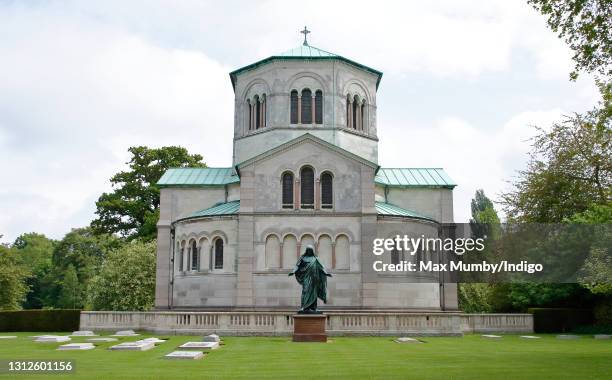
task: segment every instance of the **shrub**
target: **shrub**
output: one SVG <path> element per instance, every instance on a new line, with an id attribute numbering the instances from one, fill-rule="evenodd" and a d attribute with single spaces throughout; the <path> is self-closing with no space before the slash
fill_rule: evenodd
<path id="1" fill-rule="evenodd" d="M 27 331 L 55 332 L 56 331 L 74 331 L 79 329 L 80 310 L 66 309 L 68 310 L 32 310 L 10 311 L 4 311 L 0 312 L 0 331 L 8 332 Z"/>
<path id="2" fill-rule="evenodd" d="M 534 320 L 534 331 L 538 333 L 568 332 L 576 329 L 576 327 L 590 325 L 593 323 L 593 318 L 592 311 L 587 309 L 553 308 L 528 308 L 528 313 L 533 314 Z"/>

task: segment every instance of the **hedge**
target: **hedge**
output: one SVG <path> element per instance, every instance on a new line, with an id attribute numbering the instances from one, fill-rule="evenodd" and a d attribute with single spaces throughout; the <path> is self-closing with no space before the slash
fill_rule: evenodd
<path id="1" fill-rule="evenodd" d="M 537 333 L 545 333 L 568 332 L 573 330 L 580 326 L 584 326 L 593 324 L 593 315 L 591 310 L 585 309 L 557 308 L 529 308 L 528 313 L 533 314 L 534 322 L 534 331 Z"/>
<path id="2" fill-rule="evenodd" d="M 79 329 L 80 311 L 71 309 L 65 310 L 48 310 L 43 310 L 0 311 L 0 331 L 5 332 L 32 331 L 30 332 L 50 332 L 75 331 Z"/>

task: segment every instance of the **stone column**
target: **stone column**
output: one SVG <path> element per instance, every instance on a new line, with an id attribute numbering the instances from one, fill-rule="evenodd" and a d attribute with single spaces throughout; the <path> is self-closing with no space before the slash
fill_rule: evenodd
<path id="1" fill-rule="evenodd" d="M 301 103 L 302 99 L 301 98 L 301 94 L 298 94 L 298 120 L 297 124 L 301 124 L 302 123 L 301 112 Z"/>
<path id="2" fill-rule="evenodd" d="M 266 108 L 267 110 L 266 103 L 266 98 L 264 98 L 262 104 L 262 122 L 261 126 L 262 128 L 266 127 Z"/>
<path id="3" fill-rule="evenodd" d="M 312 94 L 311 105 L 311 118 L 312 116 L 311 120 L 313 125 L 316 124 L 315 121 L 315 93 Z"/>
<path id="4" fill-rule="evenodd" d="M 279 247 L 279 267 L 280 269 L 284 268 L 283 263 L 283 240 L 280 240 Z M 282 236 L 281 237 L 282 239 Z"/>
<path id="5" fill-rule="evenodd" d="M 331 247 L 332 247 L 331 258 L 332 262 L 331 265 L 332 269 L 335 269 L 336 267 L 336 253 L 335 249 L 336 243 L 334 242 L 332 242 Z M 349 249 L 349 255 L 350 253 L 350 247 Z M 349 259 L 350 261 L 350 258 Z"/>
<path id="6" fill-rule="evenodd" d="M 356 105 L 356 111 L 357 109 L 356 116 L 356 125 L 355 129 L 360 131 L 362 130 L 361 109 L 360 105 L 358 102 Z"/>
<path id="7" fill-rule="evenodd" d="M 349 97 L 348 100 L 348 128 L 354 128 L 353 121 L 353 103 L 351 99 Z"/>
<path id="8" fill-rule="evenodd" d="M 319 210 L 321 207 L 321 195 L 320 182 L 320 178 L 316 178 L 315 181 L 315 189 L 314 200 L 315 206 L 314 204 L 315 210 Z"/>
<path id="9" fill-rule="evenodd" d="M 294 209 L 299 209 L 300 207 L 300 195 L 301 197 L 300 188 L 300 180 L 298 179 L 295 180 L 294 193 Z"/>

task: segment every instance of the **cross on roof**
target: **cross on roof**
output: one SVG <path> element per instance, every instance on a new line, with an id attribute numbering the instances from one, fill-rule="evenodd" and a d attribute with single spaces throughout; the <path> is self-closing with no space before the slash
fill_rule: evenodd
<path id="1" fill-rule="evenodd" d="M 307 34 L 311 33 L 312 32 L 308 30 L 306 26 L 305 25 L 304 30 L 300 31 L 300 33 L 304 34 L 304 40 L 303 45 L 308 46 L 307 38 Z"/>

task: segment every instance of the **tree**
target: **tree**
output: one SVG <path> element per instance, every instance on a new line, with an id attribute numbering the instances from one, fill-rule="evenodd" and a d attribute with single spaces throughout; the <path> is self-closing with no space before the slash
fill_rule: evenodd
<path id="1" fill-rule="evenodd" d="M 148 310 L 153 306 L 154 302 L 156 261 L 156 242 L 143 242 L 135 240 L 129 243 L 123 247 L 110 253 L 99 272 L 91 282 L 88 291 L 88 302 L 90 307 L 96 310 L 114 310 L 121 311 Z"/>
<path id="2" fill-rule="evenodd" d="M 41 281 L 51 269 L 51 262 L 55 241 L 48 239 L 45 235 L 36 233 L 27 233 L 19 236 L 15 241 L 12 247 L 15 251 L 18 262 L 32 274 L 28 277 L 26 285 L 30 288 L 23 306 L 26 309 L 38 309 L 44 306 L 43 300 L 44 290 L 41 286 Z"/>
<path id="3" fill-rule="evenodd" d="M 584 211 L 594 204 L 609 204 L 612 198 L 612 136 L 611 132 L 612 100 L 611 85 L 600 86 L 603 99 L 597 107 L 583 115 L 575 114 L 559 123 L 555 123 L 549 131 L 538 128 L 539 134 L 534 138 L 527 169 L 519 172 L 518 180 L 510 191 L 502 195 L 502 202 L 509 218 L 522 222 L 556 223 Z"/>
<path id="4" fill-rule="evenodd" d="M 156 233 L 156 226 L 159 216 L 160 191 L 156 184 L 166 170 L 170 168 L 183 167 L 206 167 L 202 161 L 203 157 L 197 154 L 191 155 L 185 148 L 173 146 L 156 149 L 140 146 L 128 148 L 132 156 L 129 162 L 129 170 L 119 172 L 112 177 L 111 181 L 114 191 L 110 193 L 103 193 L 96 203 L 98 217 L 93 221 L 91 225 L 96 233 L 118 234 L 129 239 L 139 238 L 147 240 L 155 239 Z"/>
<path id="5" fill-rule="evenodd" d="M 25 299 L 28 289 L 26 282 L 29 272 L 19 264 L 17 256 L 14 250 L 5 246 L 0 246 L 0 310 L 20 310 L 22 303 Z"/>
<path id="6" fill-rule="evenodd" d="M 65 271 L 63 277 L 57 303 L 56 305 L 61 308 L 70 309 L 83 308 L 83 291 L 77 275 L 77 273 L 73 265 L 69 265 Z"/>
<path id="7" fill-rule="evenodd" d="M 608 0 L 527 0 L 534 8 L 548 18 L 547 23 L 552 30 L 565 40 L 574 53 L 575 69 L 570 75 L 571 79 L 576 80 L 579 71 L 598 74 L 609 78 L 612 74 L 612 13 L 612 3 Z"/>

